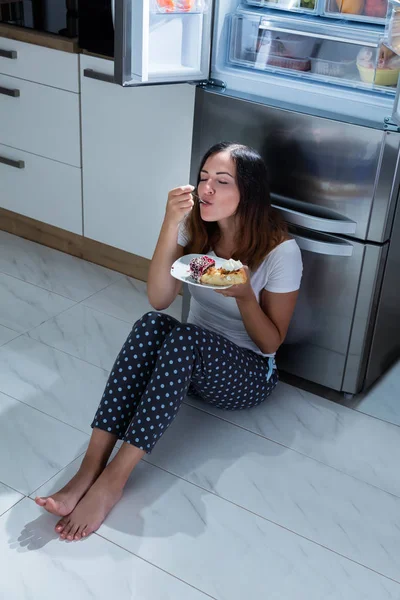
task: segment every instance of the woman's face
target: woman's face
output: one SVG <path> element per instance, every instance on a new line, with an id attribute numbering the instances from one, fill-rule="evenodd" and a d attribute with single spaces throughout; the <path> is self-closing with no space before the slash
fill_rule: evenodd
<path id="1" fill-rule="evenodd" d="M 240 195 L 236 180 L 236 166 L 230 155 L 229 151 L 223 151 L 208 158 L 200 174 L 200 181 L 198 187 L 198 195 L 206 204 L 200 203 L 200 213 L 202 220 L 210 222 L 220 222 L 230 218 L 234 215 L 238 206 L 240 199 Z"/>

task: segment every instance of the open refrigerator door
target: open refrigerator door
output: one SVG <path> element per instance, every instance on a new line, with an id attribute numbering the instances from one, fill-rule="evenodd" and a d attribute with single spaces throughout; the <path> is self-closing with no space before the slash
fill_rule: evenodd
<path id="1" fill-rule="evenodd" d="M 115 24 L 115 81 L 124 86 L 149 85 L 168 83 L 197 82 L 208 80 L 209 72 L 213 0 L 128 0 L 115 0 L 114 20 Z"/>

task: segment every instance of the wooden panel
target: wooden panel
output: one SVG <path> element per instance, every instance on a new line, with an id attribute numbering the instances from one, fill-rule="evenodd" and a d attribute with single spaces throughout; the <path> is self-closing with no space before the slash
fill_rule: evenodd
<path id="1" fill-rule="evenodd" d="M 57 35 L 48 33 L 31 30 L 6 24 L 0 24 L 0 36 L 6 38 L 13 40 L 27 43 L 61 51 L 71 53 L 79 53 L 78 41 L 77 38 L 70 39 L 61 37 Z"/>
<path id="2" fill-rule="evenodd" d="M 111 269 L 140 280 L 147 281 L 150 263 L 148 259 L 117 249 L 84 237 L 4 209 L 0 209 L 0 229 L 21 237 L 61 251 Z"/>

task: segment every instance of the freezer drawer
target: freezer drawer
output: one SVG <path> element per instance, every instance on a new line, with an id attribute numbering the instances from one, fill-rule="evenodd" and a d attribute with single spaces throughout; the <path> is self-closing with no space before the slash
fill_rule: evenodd
<path id="1" fill-rule="evenodd" d="M 292 228 L 291 233 L 301 248 L 304 268 L 302 283 L 298 301 L 286 340 L 277 355 L 278 367 L 285 371 L 336 390 L 354 393 L 360 389 L 366 366 L 368 341 L 383 267 L 387 252 L 387 245 L 382 246 L 366 244 L 326 234 L 322 234 L 299 228 Z"/>

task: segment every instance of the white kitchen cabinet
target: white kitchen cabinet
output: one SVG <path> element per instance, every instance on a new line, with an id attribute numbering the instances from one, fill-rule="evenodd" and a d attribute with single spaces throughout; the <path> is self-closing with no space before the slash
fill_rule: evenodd
<path id="1" fill-rule="evenodd" d="M 0 201 L 1 207 L 29 217 L 58 227 L 82 235 L 82 207 L 81 184 L 81 169 L 41 157 L 0 144 Z"/>
<path id="2" fill-rule="evenodd" d="M 117 85 L 84 76 L 84 69 L 90 69 L 105 74 L 113 75 L 114 66 L 112 61 L 81 55 L 82 158 L 83 174 L 84 236 L 147 258 L 151 258 L 164 214 L 169 189 L 189 183 L 195 92 L 195 87 L 189 84 L 123 88 Z"/>
<path id="3" fill-rule="evenodd" d="M 79 82 L 78 55 L 72 53 L 64 52 L 6 38 L 0 37 L 0 73 L 77 93 L 79 92 Z"/>
<path id="4" fill-rule="evenodd" d="M 79 167 L 81 163 L 80 154 L 80 129 L 79 94 L 17 78 L 0 74 L 0 143 Z M 41 73 L 32 72 L 30 77 L 35 78 Z M 55 52 L 59 58 L 60 53 L 54 50 L 49 52 Z M 0 37 L 0 48 L 3 41 Z"/>

